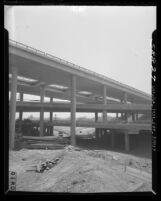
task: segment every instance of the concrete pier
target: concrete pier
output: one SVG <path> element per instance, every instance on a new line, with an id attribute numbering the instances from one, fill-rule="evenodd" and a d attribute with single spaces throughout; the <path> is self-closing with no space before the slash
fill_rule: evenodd
<path id="1" fill-rule="evenodd" d="M 75 138 L 76 132 L 76 76 L 72 75 L 71 78 L 71 145 L 74 146 L 76 145 L 76 136 Z"/>
<path id="2" fill-rule="evenodd" d="M 16 110 L 16 98 L 17 88 L 17 84 L 18 68 L 14 66 L 12 68 L 12 77 L 11 81 L 12 79 L 11 86 L 11 92 L 10 109 L 10 113 L 9 130 L 9 147 L 10 149 L 14 149 L 15 141 L 15 126 Z"/>
<path id="3" fill-rule="evenodd" d="M 44 134 L 44 110 L 43 106 L 40 110 L 40 136 L 43 136 Z M 40 102 L 43 103 L 44 101 L 45 94 L 45 90 L 44 87 L 41 87 L 40 90 L 41 91 Z"/>

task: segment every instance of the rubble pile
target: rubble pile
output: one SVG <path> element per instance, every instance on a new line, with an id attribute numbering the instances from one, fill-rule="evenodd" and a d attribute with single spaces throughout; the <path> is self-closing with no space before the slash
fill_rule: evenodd
<path id="1" fill-rule="evenodd" d="M 63 157 L 63 155 L 60 156 L 51 160 L 47 160 L 44 162 L 40 162 L 39 164 L 31 166 L 28 170 L 27 168 L 27 171 L 34 171 L 40 173 L 42 173 L 52 168 L 58 164 Z"/>

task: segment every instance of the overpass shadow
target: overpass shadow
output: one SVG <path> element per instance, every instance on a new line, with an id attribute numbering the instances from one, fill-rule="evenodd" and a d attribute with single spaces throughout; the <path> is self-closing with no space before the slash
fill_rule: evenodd
<path id="1" fill-rule="evenodd" d="M 95 140 L 97 139 L 82 139 L 77 137 L 76 141 L 78 146 L 81 148 L 87 149 L 90 150 L 105 150 L 122 153 L 126 153 L 124 145 L 124 134 L 117 134 L 115 137 L 115 144 L 114 148 L 111 148 L 111 136 L 109 135 L 103 136 L 102 138 Z M 151 138 L 151 134 L 147 134 L 143 133 L 142 134 L 138 134 L 130 135 L 130 150 L 128 154 L 139 157 L 144 158 L 151 159 L 152 155 L 152 148 L 151 144 L 152 144 Z"/>

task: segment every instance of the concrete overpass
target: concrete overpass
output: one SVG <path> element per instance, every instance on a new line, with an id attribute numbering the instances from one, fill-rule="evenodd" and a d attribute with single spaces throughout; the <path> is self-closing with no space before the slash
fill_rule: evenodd
<path id="1" fill-rule="evenodd" d="M 95 113 L 95 120 L 96 122 L 93 127 L 100 127 L 104 128 L 108 127 L 109 122 L 107 122 L 107 113 L 118 113 L 125 114 L 126 118 L 130 113 L 133 117 L 134 122 L 135 121 L 137 113 L 142 113 L 144 114 L 151 113 L 151 96 L 141 91 L 116 81 L 109 78 L 76 65 L 41 51 L 20 43 L 10 40 L 9 47 L 9 88 L 11 92 L 10 109 L 10 148 L 14 149 L 15 129 L 15 114 L 16 110 L 20 112 L 20 120 L 22 116 L 23 111 L 32 111 L 30 112 L 39 111 L 40 113 L 40 136 L 43 136 L 44 116 L 44 112 L 46 111 L 50 112 L 50 120 L 52 123 L 52 112 L 71 112 L 71 119 L 68 123 L 71 128 L 71 144 L 75 146 L 76 120 L 76 112 L 91 112 Z M 34 103 L 23 101 L 23 94 L 31 94 L 40 96 L 40 102 Z M 52 98 L 56 98 L 69 101 L 69 103 L 56 103 L 52 102 Z M 103 122 L 97 122 L 98 118 L 98 112 L 103 112 Z M 128 150 L 128 133 L 125 132 L 126 149 Z M 16 94 L 18 91 L 21 95 L 20 100 L 16 102 Z M 50 97 L 50 103 L 44 103 L 44 97 Z M 128 124 L 124 124 L 123 130 L 129 130 Z M 147 125 L 141 125 L 148 130 L 150 130 L 149 122 Z M 112 126 L 122 129 L 123 128 L 116 123 Z M 86 126 L 92 127 L 88 123 Z M 141 130 L 140 123 L 138 128 Z"/>

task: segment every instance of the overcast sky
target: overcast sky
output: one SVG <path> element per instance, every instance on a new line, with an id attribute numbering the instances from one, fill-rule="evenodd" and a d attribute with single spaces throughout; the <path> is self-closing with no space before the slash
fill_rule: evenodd
<path id="1" fill-rule="evenodd" d="M 70 61 L 104 75 L 134 87 L 150 94 L 151 92 L 151 35 L 153 30 L 156 29 L 156 8 L 147 6 L 143 7 L 131 6 L 133 7 L 114 7 L 104 6 L 100 7 L 94 6 L 90 7 L 56 6 L 16 6 L 8 7 L 9 12 L 6 12 L 6 26 L 9 31 L 11 39 L 21 42 Z"/>
<path id="2" fill-rule="evenodd" d="M 19 42 L 23 43 L 74 63 L 91 70 L 99 73 L 145 92 L 151 95 L 151 37 L 152 33 L 156 28 L 156 7 L 151 7 L 147 6 L 143 7 L 132 6 L 128 7 L 103 6 L 99 7 L 95 6 L 85 6 L 81 7 L 67 6 L 7 6 L 5 9 L 5 26 L 9 32 L 10 38 Z"/>

